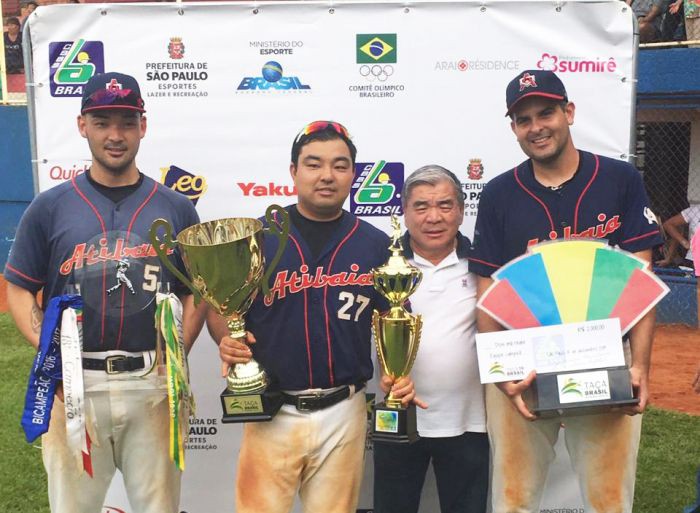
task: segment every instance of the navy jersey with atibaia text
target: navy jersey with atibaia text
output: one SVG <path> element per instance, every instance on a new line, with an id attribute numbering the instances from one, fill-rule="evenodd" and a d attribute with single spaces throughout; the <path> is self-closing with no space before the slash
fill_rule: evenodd
<path id="1" fill-rule="evenodd" d="M 34 293 L 43 288 L 43 308 L 53 296 L 76 291 L 70 287 L 77 285 L 84 300 L 83 333 L 85 351 L 104 351 L 118 349 L 126 351 L 141 351 L 155 348 L 155 295 L 160 284 L 162 291 L 170 290 L 177 293 L 185 292 L 179 283 L 160 262 L 149 241 L 148 233 L 153 220 L 164 217 L 172 224 L 175 234 L 187 227 L 199 222 L 196 210 L 188 198 L 144 176 L 141 185 L 125 198 L 115 203 L 96 190 L 84 174 L 38 195 L 22 216 L 3 276 L 10 282 Z M 173 254 L 173 261 L 182 270 L 180 258 Z"/>
<path id="2" fill-rule="evenodd" d="M 609 244 L 631 252 L 646 250 L 662 243 L 659 227 L 649 204 L 639 172 L 630 164 L 579 150 L 579 167 L 574 177 L 560 189 L 554 190 L 542 185 L 535 179 L 531 161 L 527 160 L 512 170 L 494 178 L 483 189 L 480 200 L 472 249 L 469 261 L 470 271 L 482 276 L 489 276 L 507 262 L 525 253 L 529 246 L 544 241 L 581 237 L 586 238 L 606 239 Z"/>
<path id="3" fill-rule="evenodd" d="M 388 260 L 390 240 L 386 234 L 364 221 L 343 210 L 341 224 L 315 260 L 306 242 L 291 221 L 289 240 L 279 264 L 270 277 L 271 295 L 264 298 L 259 293 L 246 317 L 246 329 L 253 333 L 257 342 L 251 346 L 254 356 L 283 390 L 303 390 L 311 388 L 323 388 L 360 383 L 371 379 L 373 372 L 371 356 L 371 319 L 374 308 L 384 312 L 388 307 L 386 301 L 373 287 L 371 269 L 382 265 Z M 265 235 L 265 259 L 270 262 L 277 248 L 277 238 Z"/>

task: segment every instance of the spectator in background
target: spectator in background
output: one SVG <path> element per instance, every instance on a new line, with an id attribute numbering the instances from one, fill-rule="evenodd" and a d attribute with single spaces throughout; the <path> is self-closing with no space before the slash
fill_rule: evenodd
<path id="1" fill-rule="evenodd" d="M 20 8 L 20 15 L 19 20 L 21 23 L 20 31 L 23 31 L 26 21 L 31 13 L 38 7 L 38 3 L 34 0 L 30 0 L 25 2 L 21 3 Z"/>
<path id="2" fill-rule="evenodd" d="M 670 4 L 668 9 L 671 14 L 675 14 L 682 10 L 685 21 L 686 40 L 700 40 L 700 0 L 677 0 Z M 698 47 L 699 45 L 689 45 L 692 47 Z"/>
<path id="3" fill-rule="evenodd" d="M 24 72 L 22 44 L 20 30 L 20 21 L 15 17 L 11 17 L 6 20 L 7 32 L 4 33 L 5 59 L 7 74 L 20 74 Z"/>
<path id="4" fill-rule="evenodd" d="M 679 245 L 687 251 L 685 258 L 680 264 L 689 267 L 693 267 L 693 259 L 690 242 L 695 234 L 700 223 L 700 204 L 694 204 L 664 222 L 663 227 L 670 240 L 667 257 L 662 260 L 655 263 L 663 268 L 674 263 L 677 250 Z M 688 237 L 684 236 L 688 228 Z"/>
<path id="5" fill-rule="evenodd" d="M 659 40 L 660 36 L 660 27 L 663 12 L 666 10 L 667 0 L 626 0 L 626 2 L 632 9 L 638 20 L 640 39 L 640 43 L 651 43 Z"/>

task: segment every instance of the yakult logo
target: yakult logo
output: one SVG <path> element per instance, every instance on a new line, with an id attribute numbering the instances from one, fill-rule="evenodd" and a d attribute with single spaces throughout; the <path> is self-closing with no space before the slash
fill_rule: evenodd
<path id="1" fill-rule="evenodd" d="M 542 70 L 546 70 L 558 72 L 600 73 L 614 73 L 617 68 L 617 63 L 613 57 L 606 59 L 594 58 L 596 59 L 586 59 L 574 57 L 562 57 L 547 53 L 543 53 L 540 60 L 537 63 L 537 67 Z"/>

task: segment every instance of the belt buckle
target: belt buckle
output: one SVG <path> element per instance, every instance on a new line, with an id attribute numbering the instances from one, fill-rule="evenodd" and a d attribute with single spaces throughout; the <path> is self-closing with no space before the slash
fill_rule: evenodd
<path id="1" fill-rule="evenodd" d="M 314 401 L 318 401 L 322 396 L 321 392 L 317 392 L 310 394 L 305 394 L 297 396 L 297 402 L 296 406 L 297 410 L 303 412 L 308 412 L 313 411 L 318 408 L 316 407 L 318 403 L 314 403 Z"/>
<path id="2" fill-rule="evenodd" d="M 113 366 L 115 361 L 123 361 L 127 359 L 125 355 L 112 355 L 105 358 L 105 372 L 108 374 L 116 374 L 122 371 L 115 370 Z"/>

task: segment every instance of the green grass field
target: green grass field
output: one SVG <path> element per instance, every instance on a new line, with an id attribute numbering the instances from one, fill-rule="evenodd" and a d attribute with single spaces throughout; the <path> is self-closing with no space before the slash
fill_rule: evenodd
<path id="1" fill-rule="evenodd" d="M 40 450 L 34 446 L 26 443 L 19 423 L 21 416 L 28 373 L 34 353 L 16 331 L 8 314 L 0 314 L 0 340 L 3 348 L 0 354 L 0 375 L 4 381 L 0 398 L 0 513 L 33 513 L 48 512 L 45 475 L 41 460 Z M 645 415 L 637 477 L 634 513 L 683 513 L 683 507 L 695 502 L 695 473 L 700 463 L 700 417 L 653 409 Z"/>

